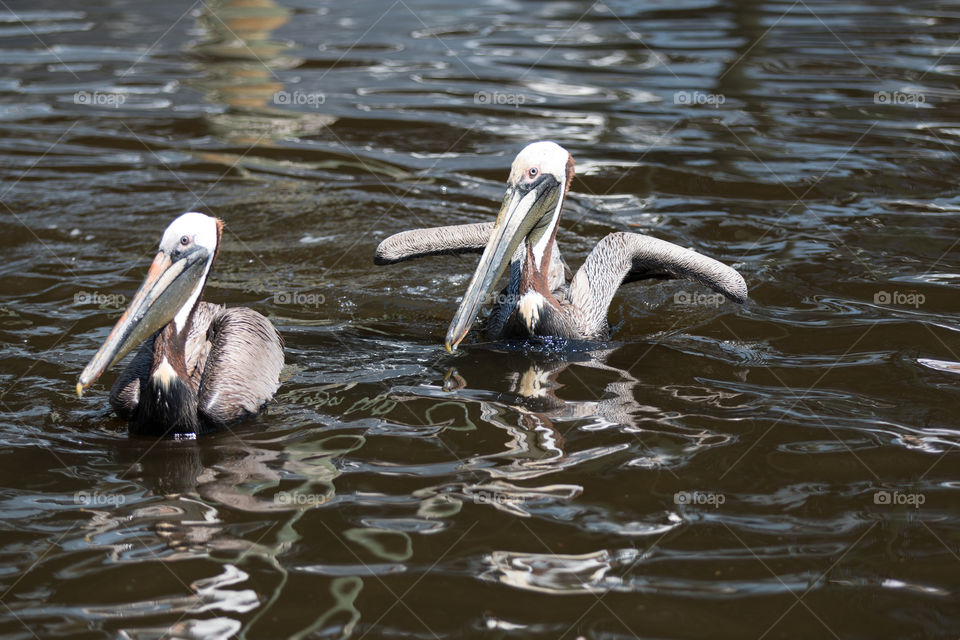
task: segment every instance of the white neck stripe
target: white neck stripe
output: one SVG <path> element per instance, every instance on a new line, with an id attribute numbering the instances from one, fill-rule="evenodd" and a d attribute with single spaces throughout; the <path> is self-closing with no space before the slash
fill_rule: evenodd
<path id="1" fill-rule="evenodd" d="M 539 271 L 543 268 L 542 264 L 542 260 L 546 251 L 548 244 L 553 237 L 559 218 L 564 199 L 562 194 L 558 200 L 556 207 L 552 215 L 551 223 L 533 248 L 535 263 Z M 562 182 L 560 187 L 565 188 Z"/>
<path id="2" fill-rule="evenodd" d="M 174 318 L 175 327 L 178 334 L 182 333 L 186 325 L 189 315 L 197 301 L 205 285 L 213 260 L 213 253 L 208 259 L 201 277 L 195 288 L 186 302 L 178 311 Z"/>

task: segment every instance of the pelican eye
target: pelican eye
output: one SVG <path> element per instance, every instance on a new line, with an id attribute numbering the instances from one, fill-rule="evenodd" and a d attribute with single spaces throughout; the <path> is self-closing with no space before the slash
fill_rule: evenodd
<path id="1" fill-rule="evenodd" d="M 536 167 L 532 167 L 528 169 L 528 177 L 531 179 L 535 178 L 538 174 L 540 170 Z"/>
<path id="2" fill-rule="evenodd" d="M 190 237 L 186 235 L 185 235 L 180 238 L 180 242 L 179 240 L 180 245 L 185 247 L 189 245 L 191 241 Z"/>

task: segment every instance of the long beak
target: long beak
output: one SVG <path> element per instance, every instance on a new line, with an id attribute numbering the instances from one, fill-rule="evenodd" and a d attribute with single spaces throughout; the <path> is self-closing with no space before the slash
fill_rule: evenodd
<path id="1" fill-rule="evenodd" d="M 552 214 L 560 189 L 557 180 L 545 180 L 536 187 L 522 193 L 515 185 L 508 188 L 493 231 L 446 335 L 445 346 L 448 352 L 452 353 L 467 334 L 477 315 L 480 306 L 486 296 L 496 285 L 506 270 L 518 246 L 544 218 L 545 214 Z"/>
<path id="2" fill-rule="evenodd" d="M 81 373 L 76 389 L 78 396 L 82 396 L 83 390 L 91 385 L 109 368 L 115 364 L 134 348 L 171 321 L 179 310 L 189 299 L 199 280 L 203 277 L 207 251 L 200 249 L 191 252 L 175 261 L 162 251 L 157 253 L 145 280 L 136 293 L 130 305 L 118 321 L 104 343 Z"/>

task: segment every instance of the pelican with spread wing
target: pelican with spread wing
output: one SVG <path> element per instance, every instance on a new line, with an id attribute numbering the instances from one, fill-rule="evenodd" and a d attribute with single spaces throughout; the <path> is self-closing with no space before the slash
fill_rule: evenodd
<path id="1" fill-rule="evenodd" d="M 609 329 L 607 314 L 613 297 L 622 284 L 646 279 L 683 278 L 695 280 L 740 304 L 748 298 L 745 281 L 735 269 L 689 249 L 642 234 L 619 232 L 604 237 L 572 278 L 555 242 L 562 206 L 574 174 L 574 159 L 564 148 L 552 141 L 539 141 L 526 146 L 513 161 L 501 210 L 494 222 L 458 225 L 405 231 L 386 238 L 377 248 L 374 263 L 383 265 L 431 255 L 482 252 L 482 256 L 448 330 L 445 345 L 451 353 L 465 337 L 485 300 L 495 305 L 486 325 L 490 339 L 549 337 L 572 339 L 606 339 Z M 493 290 L 509 267 L 509 284 L 497 295 Z"/>

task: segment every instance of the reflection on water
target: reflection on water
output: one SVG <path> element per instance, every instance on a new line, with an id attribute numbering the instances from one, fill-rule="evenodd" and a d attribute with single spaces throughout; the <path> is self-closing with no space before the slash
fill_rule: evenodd
<path id="1" fill-rule="evenodd" d="M 5 637 L 471 637 L 698 638 L 788 637 L 954 638 L 959 627 L 956 470 L 960 433 L 953 417 L 958 382 L 957 239 L 957 12 L 950 4 L 851 2 L 409 2 L 243 1 L 71 4 L 7 2 L 0 13 L 0 200 L 5 296 L 0 303 L 0 440 L 5 463 L 0 469 L 0 632 Z M 747 306 L 687 304 L 689 284 L 674 282 L 626 285 L 611 305 L 614 341 L 559 353 L 526 345 L 474 345 L 450 357 L 440 344 L 477 257 L 427 259 L 387 272 L 371 264 L 379 240 L 402 229 L 489 220 L 497 209 L 511 157 L 537 138 L 553 138 L 572 151 L 578 166 L 557 240 L 572 267 L 612 231 L 640 231 L 715 257 L 744 273 L 752 295 Z M 105 385 L 77 401 L 74 380 L 137 285 L 166 220 L 189 208 L 223 217 L 228 236 L 206 299 L 263 311 L 286 336 L 288 364 L 276 402 L 255 421 L 193 443 L 135 440 L 108 411 Z"/>
<path id="2" fill-rule="evenodd" d="M 297 102 L 278 73 L 301 66 L 305 60 L 292 55 L 290 43 L 271 40 L 272 33 L 287 24 L 291 18 L 291 10 L 270 0 L 223 0 L 204 4 L 198 23 L 208 37 L 191 49 L 202 61 L 196 64 L 203 74 L 191 83 L 203 91 L 206 100 L 213 106 L 208 115 L 212 134 L 227 143 L 243 147 L 267 146 L 281 138 L 314 135 L 336 121 L 336 117 L 322 113 L 297 113 L 283 108 Z M 207 154 L 206 158 L 215 162 L 219 160 L 232 167 L 238 164 L 242 158 L 238 156 Z M 320 93 L 311 106 L 322 108 L 323 98 Z"/>

